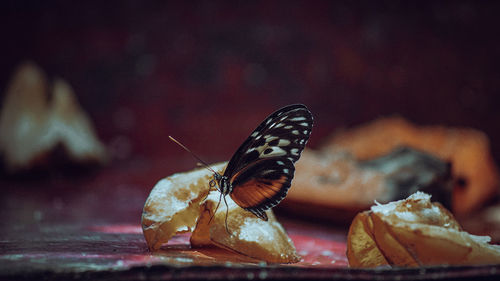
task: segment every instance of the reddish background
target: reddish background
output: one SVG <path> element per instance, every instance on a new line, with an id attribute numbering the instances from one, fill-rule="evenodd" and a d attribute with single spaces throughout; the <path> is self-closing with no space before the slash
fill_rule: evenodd
<path id="1" fill-rule="evenodd" d="M 2 36 L 0 70 L 0 86 L 3 90 L 16 65 L 29 58 L 48 71 L 49 77 L 62 76 L 73 85 L 79 100 L 94 120 L 99 134 L 108 145 L 117 146 L 122 158 L 136 155 L 161 158 L 168 162 L 181 157 L 186 161 L 166 166 L 164 174 L 190 167 L 194 160 L 165 138 L 170 134 L 178 138 L 209 162 L 228 159 L 236 148 L 265 116 L 282 105 L 298 102 L 306 103 L 316 118 L 310 145 L 317 146 L 323 138 L 338 128 L 362 123 L 381 116 L 398 114 L 420 124 L 441 124 L 453 126 L 469 126 L 483 130 L 491 137 L 495 159 L 500 160 L 500 113 L 497 95 L 500 88 L 500 30 L 498 26 L 500 2 L 488 1 L 216 1 L 86 1 L 76 3 L 70 1 L 9 1 L 0 3 L 0 29 Z"/>
<path id="2" fill-rule="evenodd" d="M 15 67 L 26 59 L 33 60 L 45 70 L 50 78 L 61 76 L 73 86 L 80 102 L 93 120 L 99 135 L 115 156 L 102 180 L 116 190 L 135 183 L 141 190 L 138 202 L 142 202 L 152 186 L 161 178 L 174 172 L 192 169 L 196 160 L 166 138 L 172 134 L 208 162 L 227 160 L 246 137 L 268 114 L 282 106 L 298 102 L 305 103 L 315 115 L 315 125 L 309 146 L 315 148 L 336 129 L 357 125 L 379 117 L 397 114 L 419 124 L 439 124 L 451 126 L 470 126 L 486 132 L 490 138 L 495 159 L 500 163 L 500 115 L 498 94 L 500 87 L 500 30 L 498 26 L 500 2 L 486 1 L 197 1 L 128 1 L 8 1 L 0 3 L 0 88 L 5 89 Z M 84 178 L 83 187 L 96 182 L 91 179 Z M 0 104 L 5 93 L 1 90 Z"/>
<path id="3" fill-rule="evenodd" d="M 197 161 L 166 138 L 172 134 L 208 162 L 227 160 L 246 137 L 268 114 L 282 106 L 298 102 L 305 103 L 315 115 L 315 125 L 309 146 L 315 148 L 334 130 L 363 123 L 379 117 L 397 114 L 417 123 L 475 127 L 490 136 L 494 158 L 500 164 L 500 104 L 498 94 L 500 87 L 500 30 L 498 22 L 500 2 L 488 1 L 147 1 L 130 0 L 126 1 L 8 1 L 0 2 L 0 106 L 9 80 L 17 64 L 29 59 L 40 65 L 52 80 L 56 76 L 63 77 L 73 86 L 80 102 L 92 118 L 99 135 L 113 153 L 113 161 L 102 169 L 84 173 L 50 170 L 33 178 L 11 177 L 0 172 L 0 236 L 9 253 L 17 254 L 32 251 L 60 253 L 52 242 L 61 240 L 60 246 L 74 251 L 67 226 L 81 225 L 120 224 L 137 228 L 145 200 L 152 186 L 161 178 L 175 172 L 191 169 Z M 140 232 L 131 240 L 118 231 L 117 237 L 135 245 L 134 250 L 149 256 Z M 87 247 L 99 253 L 106 251 L 105 245 L 115 246 L 116 240 L 103 241 L 100 235 Z M 343 232 L 331 239 L 344 243 L 346 227 L 341 227 Z M 64 256 L 54 263 L 64 265 Z M 10 272 L 9 263 L 0 272 Z M 129 253 L 125 246 L 118 253 Z M 55 232 L 62 238 L 52 238 Z"/>

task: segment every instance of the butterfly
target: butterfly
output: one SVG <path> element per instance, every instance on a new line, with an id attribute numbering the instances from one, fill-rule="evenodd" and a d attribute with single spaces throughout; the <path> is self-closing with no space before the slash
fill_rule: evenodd
<path id="1" fill-rule="evenodd" d="M 241 145 L 231 158 L 223 174 L 216 172 L 195 155 L 203 164 L 213 172 L 213 177 L 209 183 L 210 188 L 215 187 L 220 190 L 220 197 L 229 195 L 236 204 L 265 221 L 269 220 L 265 211 L 279 204 L 286 196 L 291 184 L 295 171 L 294 163 L 298 160 L 310 136 L 313 124 L 313 118 L 311 113 L 304 104 L 294 104 L 282 108 L 269 115 L 250 135 Z M 170 137 L 173 140 L 187 150 L 182 144 Z"/>

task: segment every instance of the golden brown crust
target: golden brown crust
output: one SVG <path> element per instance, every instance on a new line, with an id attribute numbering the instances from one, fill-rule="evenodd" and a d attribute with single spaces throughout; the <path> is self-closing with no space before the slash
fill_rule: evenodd
<path id="1" fill-rule="evenodd" d="M 227 214 L 227 225 L 229 233 L 226 229 L 226 206 L 222 201 L 217 212 L 213 215 L 221 194 L 217 191 L 211 191 L 207 198 L 208 184 L 211 177 L 211 172 L 205 169 L 197 169 L 188 172 L 175 174 L 158 182 L 151 192 L 145 204 L 142 219 L 143 232 L 148 246 L 151 250 L 157 250 L 177 233 L 188 232 L 193 232 L 190 240 L 192 247 L 204 247 L 217 246 L 255 259 L 273 263 L 292 263 L 300 260 L 293 243 L 277 220 L 271 211 L 267 211 L 268 221 L 264 221 L 235 204 L 228 195 L 225 199 L 229 207 Z M 222 171 L 227 163 L 220 163 L 211 167 L 217 171 Z"/>
<path id="2" fill-rule="evenodd" d="M 208 182 L 212 176 L 211 172 L 204 168 L 199 168 L 183 173 L 178 173 L 170 176 L 159 181 L 152 190 L 145 203 L 141 220 L 144 235 L 149 248 L 152 250 L 157 250 L 171 238 L 176 234 L 193 230 L 199 215 L 201 202 L 206 196 L 208 192 Z M 217 170 L 222 169 L 226 163 L 220 163 L 212 167 Z"/>
<path id="3" fill-rule="evenodd" d="M 452 174 L 456 177 L 463 180 L 466 186 L 455 188 L 453 195 L 453 212 L 459 215 L 466 214 L 480 206 L 485 201 L 497 192 L 500 184 L 500 178 L 497 167 L 491 155 L 488 137 L 483 133 L 477 130 L 465 128 L 452 128 L 437 126 L 416 126 L 402 118 L 382 118 L 358 127 L 335 134 L 326 143 L 325 148 L 327 152 L 349 151 L 358 159 L 371 159 L 386 154 L 397 146 L 409 146 L 433 154 L 444 160 L 452 162 Z"/>
<path id="4" fill-rule="evenodd" d="M 377 246 L 373 236 L 373 223 L 369 215 L 369 212 L 361 212 L 354 219 L 349 229 L 347 240 L 347 251 L 346 253 L 349 260 L 349 265 L 352 267 L 375 267 L 389 264 L 386 259 Z"/>
<path id="5" fill-rule="evenodd" d="M 347 256 L 351 267 L 374 267 L 386 265 L 397 266 L 422 266 L 447 264 L 452 265 L 500 264 L 500 246 L 489 244 L 489 237 L 474 236 L 463 231 L 451 214 L 439 204 L 430 202 L 429 197 L 420 192 L 406 199 L 384 205 L 375 206 L 369 211 L 363 212 L 356 216 L 351 225 L 348 235 Z"/>
<path id="6" fill-rule="evenodd" d="M 266 213 L 268 217 L 268 221 L 264 221 L 253 214 L 237 206 L 231 199 L 227 198 L 227 202 L 229 209 L 227 213 L 225 206 L 220 206 L 216 214 L 214 215 L 210 224 L 208 224 L 218 202 L 218 198 L 216 194 L 210 194 L 204 206 L 204 210 L 194 231 L 192 237 L 191 242 L 193 246 L 206 246 L 208 241 L 213 245 L 259 260 L 263 260 L 270 263 L 292 263 L 300 261 L 300 257 L 297 253 L 293 243 L 286 233 L 284 229 L 269 209 Z M 226 218 L 227 220 L 227 230 L 226 227 Z M 208 237 L 205 233 L 209 233 Z"/>

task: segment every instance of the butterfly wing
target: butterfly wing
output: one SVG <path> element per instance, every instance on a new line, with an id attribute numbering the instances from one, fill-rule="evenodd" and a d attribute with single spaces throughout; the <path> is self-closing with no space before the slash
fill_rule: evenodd
<path id="1" fill-rule="evenodd" d="M 310 135 L 313 123 L 313 118 L 311 113 L 303 104 L 295 104 L 284 107 L 273 113 L 264 120 L 250 135 L 246 140 L 238 149 L 229 162 L 224 174 L 229 178 L 251 163 L 261 158 L 278 157 L 284 157 L 294 162 L 298 160 L 302 151 L 305 146 Z"/>
<path id="2" fill-rule="evenodd" d="M 232 191 L 230 194 L 231 198 L 241 207 L 253 213 L 260 218 L 267 221 L 267 216 L 264 211 L 273 207 L 279 203 L 286 195 L 293 179 L 295 169 L 292 161 L 286 158 L 265 158 L 253 162 L 235 175 L 230 181 L 233 187 Z"/>
<path id="3" fill-rule="evenodd" d="M 255 214 L 260 218 L 267 219 L 264 211 L 278 204 L 285 196 L 291 184 L 295 170 L 294 162 L 298 160 L 309 138 L 313 123 L 312 113 L 303 105 L 295 104 L 283 108 L 273 113 L 258 126 L 238 149 L 229 162 L 224 174 L 230 180 L 231 188 L 230 195 L 237 204 Z"/>

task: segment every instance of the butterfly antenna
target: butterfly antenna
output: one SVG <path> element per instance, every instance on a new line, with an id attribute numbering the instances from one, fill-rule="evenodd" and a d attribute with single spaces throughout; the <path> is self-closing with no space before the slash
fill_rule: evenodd
<path id="1" fill-rule="evenodd" d="M 203 166 L 209 170 L 214 173 L 216 173 L 209 165 L 194 153 L 189 149 L 178 141 L 171 136 L 168 136 L 170 139 L 171 140 L 180 146 L 185 150 L 188 152 L 199 161 L 200 161 Z"/>

